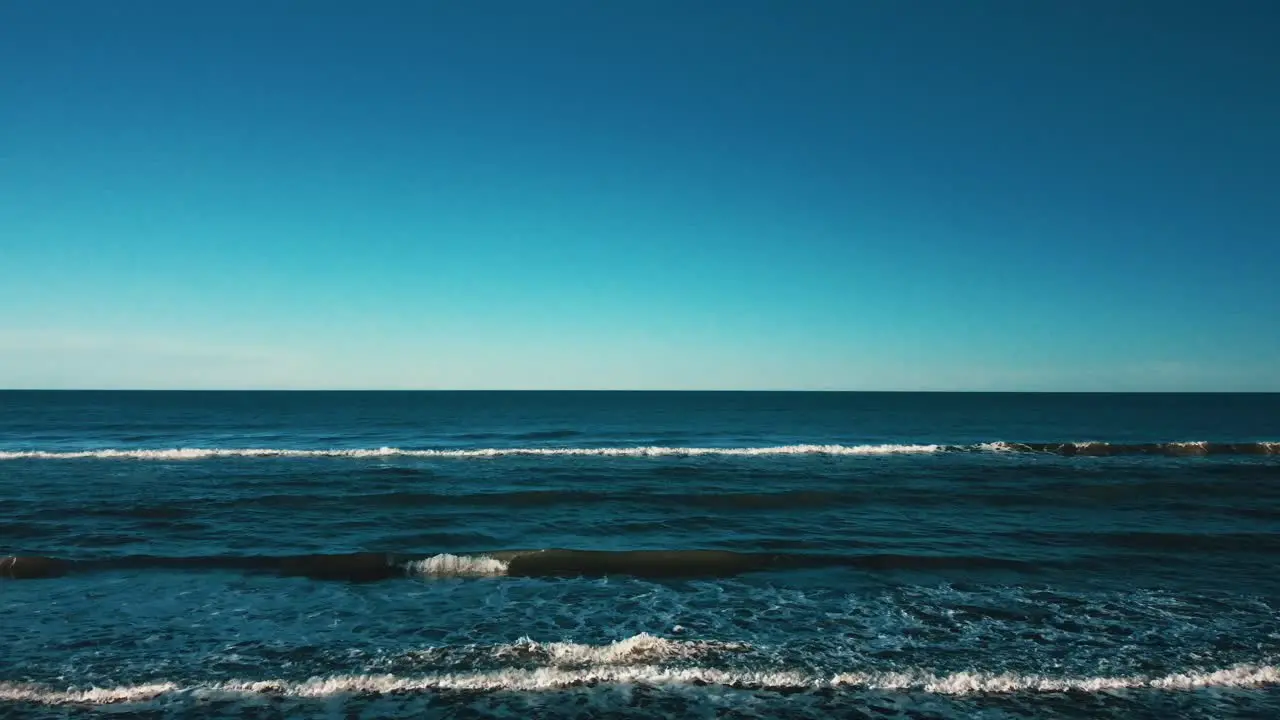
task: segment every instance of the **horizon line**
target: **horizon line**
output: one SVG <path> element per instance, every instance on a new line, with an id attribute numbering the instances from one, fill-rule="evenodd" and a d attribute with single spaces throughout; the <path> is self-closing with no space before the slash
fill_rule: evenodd
<path id="1" fill-rule="evenodd" d="M 469 393 L 819 393 L 842 394 L 1003 394 L 1107 395 L 1140 394 L 1150 395 L 1197 394 L 1212 395 L 1280 394 L 1280 390 L 1055 390 L 971 389 L 814 389 L 792 388 L 761 389 L 707 388 L 700 389 L 678 388 L 655 388 L 647 389 L 625 388 L 233 388 L 100 388 L 86 387 L 82 388 L 0 388 L 0 392 L 117 392 L 140 393 L 154 392 L 209 393 Z"/>

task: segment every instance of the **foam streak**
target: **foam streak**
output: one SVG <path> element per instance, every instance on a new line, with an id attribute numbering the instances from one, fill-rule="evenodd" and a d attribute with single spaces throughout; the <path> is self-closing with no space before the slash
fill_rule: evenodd
<path id="1" fill-rule="evenodd" d="M 405 564 L 406 574 L 417 576 L 440 577 L 482 577 L 507 575 L 508 563 L 486 555 L 462 556 L 445 553 L 420 560 L 411 561 Z"/>
<path id="2" fill-rule="evenodd" d="M 634 457 L 759 456 L 790 455 L 877 455 L 934 453 L 945 449 L 939 445 L 798 445 L 742 448 L 680 447 L 520 448 L 440 449 L 406 449 L 390 447 L 371 449 L 326 449 L 320 450 L 248 448 L 107 449 L 83 451 L 0 451 L 0 460 L 44 459 L 48 460 L 89 459 L 118 460 L 197 460 L 238 457 L 249 458 L 375 458 L 399 457 L 422 458 L 473 458 L 566 456 Z"/>
<path id="3" fill-rule="evenodd" d="M 1214 442 L 1112 443 L 1101 442 L 1023 443 L 994 441 L 967 445 L 929 444 L 806 444 L 754 447 L 679 447 L 657 446 L 618 447 L 532 447 L 453 449 L 411 449 L 392 447 L 341 449 L 239 448 L 106 449 L 73 451 L 33 450 L 0 451 L 0 460 L 110 460 L 187 461 L 226 458 L 337 458 L 360 459 L 400 458 L 465 459 L 514 457 L 747 457 L 807 455 L 818 456 L 874 456 L 946 453 L 1030 453 L 1069 456 L 1158 455 L 1171 456 L 1232 455 L 1280 455 L 1280 442 L 1218 443 Z"/>
<path id="4" fill-rule="evenodd" d="M 923 672 L 877 673 L 850 673 L 821 677 L 787 670 L 752 672 L 700 667 L 672 668 L 655 665 L 629 666 L 605 663 L 577 669 L 554 667 L 470 673 L 449 673 L 407 677 L 391 675 L 340 675 L 299 681 L 269 680 L 186 685 L 164 682 L 121 687 L 59 690 L 36 684 L 0 683 L 0 702 L 20 702 L 44 705 L 97 705 L 191 698 L 232 700 L 264 695 L 304 698 L 329 698 L 346 695 L 452 691 L 547 691 L 577 686 L 604 684 L 705 685 L 753 689 L 905 691 L 954 696 L 980 694 L 1083 692 L 1092 693 L 1119 690 L 1189 691 L 1207 688 L 1255 688 L 1280 684 L 1280 668 L 1269 665 L 1238 665 L 1217 671 L 1177 673 L 1155 677 L 1138 676 L 1055 678 L 1050 676 L 964 672 L 941 676 Z M 605 656 L 615 652 L 630 653 L 631 649 L 594 648 Z"/>

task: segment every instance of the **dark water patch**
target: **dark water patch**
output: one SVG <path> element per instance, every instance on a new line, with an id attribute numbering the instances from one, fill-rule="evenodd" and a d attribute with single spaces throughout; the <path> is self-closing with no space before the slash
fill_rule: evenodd
<path id="1" fill-rule="evenodd" d="M 304 577 L 312 579 L 329 580 L 363 581 L 380 580 L 404 574 L 403 569 L 397 565 L 394 557 L 383 553 L 357 553 L 342 555 L 307 555 L 282 558 L 278 566 L 278 572 L 283 575 Z"/>
<path id="2" fill-rule="evenodd" d="M 122 436 L 119 438 L 121 442 L 134 443 L 148 443 L 165 436 L 152 433 L 150 434 L 131 434 Z"/>
<path id="3" fill-rule="evenodd" d="M 1048 563 L 1037 563 L 1021 560 L 991 556 L 923 555 L 887 554 L 854 556 L 847 558 L 847 562 L 841 563 L 853 567 L 872 570 L 906 570 L 917 571 L 940 570 L 1011 570 L 1029 573 L 1034 573 L 1048 567 Z"/>
<path id="4" fill-rule="evenodd" d="M 1209 510 L 1245 518 L 1265 520 L 1280 520 L 1280 508 L 1220 506 L 1207 506 Z M 1206 506 L 1198 506 L 1192 510 L 1206 507 Z"/>
<path id="5" fill-rule="evenodd" d="M 425 479 L 436 476 L 435 471 L 422 467 L 390 466 L 380 466 L 360 471 L 360 475 L 384 478 Z M 347 471 L 344 474 L 349 476 L 351 472 Z"/>
<path id="6" fill-rule="evenodd" d="M 1280 552 L 1280 533 L 1237 533 L 1215 534 L 1150 532 L 1126 532 L 1122 533 L 1098 533 L 1092 535 L 1092 541 L 1111 547 L 1159 552 L 1183 553 L 1189 552 L 1267 553 Z M 1086 542 L 1083 538 L 1076 542 Z"/>
<path id="7" fill-rule="evenodd" d="M 621 535 L 634 535 L 661 532 L 667 532 L 673 529 L 673 520 L 668 519 L 646 520 L 627 520 L 623 519 L 616 522 L 614 526 L 616 532 Z"/>
<path id="8" fill-rule="evenodd" d="M 159 505 L 121 506 L 104 506 L 88 509 L 93 514 L 126 518 L 135 518 L 147 520 L 179 520 L 191 517 L 196 512 L 192 508 L 171 504 Z"/>
<path id="9" fill-rule="evenodd" d="M 567 439 L 582 436 L 582 432 L 571 429 L 551 429 L 547 430 L 533 431 L 512 435 L 513 439 L 520 440 L 552 440 Z"/>
<path id="10" fill-rule="evenodd" d="M 736 510 L 788 510 L 839 507 L 864 504 L 870 500 L 866 492 L 797 491 L 787 492 L 703 494 L 665 496 L 665 504 Z"/>
<path id="11" fill-rule="evenodd" d="M 453 439 L 468 441 L 486 440 L 505 437 L 504 433 L 490 432 L 467 432 L 463 433 L 456 433 L 446 436 Z"/>
<path id="12" fill-rule="evenodd" d="M 1095 482 L 1041 482 L 1029 483 L 1024 486 L 1025 492 L 1047 494 L 1055 498 L 1070 502 L 1074 498 L 1084 502 L 1119 499 L 1150 500 L 1180 499 L 1185 500 L 1199 499 L 1256 498 L 1262 496 L 1280 497 L 1280 485 L 1270 486 L 1252 481 L 1247 477 L 1235 482 L 1201 477 L 1191 474 L 1179 474 L 1174 471 L 1159 479 L 1136 481 L 1124 475 L 1109 479 L 1100 479 Z"/>
<path id="13" fill-rule="evenodd" d="M 403 572 L 396 570 L 389 555 L 377 553 L 358 553 L 339 555 L 307 555 L 278 557 L 242 556 L 165 557 L 144 555 L 122 556 L 108 559 L 75 561 L 41 556 L 12 556 L 0 559 L 0 576 L 12 579 L 31 579 L 57 577 L 72 572 L 136 570 L 237 571 L 266 571 L 288 576 L 302 576 L 318 579 L 345 580 L 366 580 L 383 579 Z"/>
<path id="14" fill-rule="evenodd" d="M 779 566 L 785 559 L 779 555 L 706 550 L 662 551 L 658 550 L 636 551 L 544 550 L 543 551 L 494 553 L 493 557 L 503 560 L 508 564 L 507 574 L 515 576 L 544 577 L 562 577 L 624 575 L 639 577 L 719 577 L 769 569 Z M 817 557 L 793 556 L 791 567 L 802 567 L 811 562 L 820 562 Z"/>
<path id="15" fill-rule="evenodd" d="M 500 574 L 529 577 L 569 577 L 618 575 L 647 578 L 725 577 L 752 572 L 797 570 L 825 567 L 842 567 L 878 571 L 911 570 L 965 570 L 994 569 L 1032 571 L 1037 568 L 1031 563 L 1005 558 L 980 556 L 879 554 L 838 555 L 801 553 L 736 552 L 721 550 L 656 550 L 610 551 L 554 549 L 529 551 L 504 551 L 456 556 L 442 555 L 419 557 L 375 552 L 278 556 L 221 556 L 171 557 L 136 555 L 77 561 L 41 556 L 9 556 L 0 565 L 0 576 L 16 579 L 52 577 L 72 572 L 137 570 L 269 572 L 321 580 L 371 581 L 403 576 L 417 564 L 426 563 L 437 570 L 424 574 L 451 575 Z"/>
<path id="16" fill-rule="evenodd" d="M 72 562 L 60 559 L 40 556 L 10 556 L 0 558 L 0 577 L 11 579 L 34 579 L 56 577 L 63 575 L 73 570 L 75 566 Z"/>
<path id="17" fill-rule="evenodd" d="M 293 496 L 266 496 L 253 501 L 265 505 L 286 507 L 317 502 L 338 502 L 354 506 L 401 507 L 463 506 L 524 508 L 570 505 L 623 504 L 678 509 L 696 508 L 707 509 L 775 511 L 862 505 L 877 497 L 869 491 L 802 491 L 717 493 L 713 492 L 679 493 L 628 491 L 522 490 L 521 491 L 462 494 L 405 491 L 320 498 Z"/>
<path id="18" fill-rule="evenodd" d="M 357 505 L 366 505 L 382 507 L 489 506 L 518 508 L 547 506 L 565 504 L 585 504 L 607 502 L 613 497 L 609 493 L 593 492 L 578 492 L 563 490 L 531 490 L 497 493 L 455 494 L 407 491 L 349 496 L 340 500 Z"/>
<path id="19" fill-rule="evenodd" d="M 51 504 L 47 501 L 31 500 L 13 502 L 23 516 L 32 520 L 51 520 L 63 522 L 74 519 L 84 518 L 162 520 L 177 520 L 190 518 L 197 513 L 196 509 L 173 503 L 161 505 L 114 505 L 103 503 L 99 497 L 89 496 L 76 505 L 69 505 L 71 498 L 61 497 L 56 499 L 56 504 Z"/>
<path id="20" fill-rule="evenodd" d="M 1004 458 L 1005 462 L 986 464 L 979 467 L 955 467 L 944 469 L 932 467 L 903 468 L 900 472 L 909 476 L 924 474 L 935 477 L 942 471 L 946 478 L 964 486 L 991 484 L 1024 485 L 1039 483 L 1038 487 L 1045 487 L 1048 481 L 1077 484 L 1139 485 L 1143 483 L 1184 485 L 1189 484 L 1218 485 L 1245 482 L 1264 482 L 1280 480 L 1280 464 L 1270 459 L 1232 458 L 1209 462 L 1156 457 L 1139 457 L 1113 462 L 1077 462 L 1066 459 L 1011 455 Z"/>
<path id="21" fill-rule="evenodd" d="M 512 440 L 549 440 L 566 439 L 583 436 L 585 434 L 579 430 L 567 428 L 552 428 L 548 429 L 516 432 L 478 431 L 446 434 L 442 436 L 448 439 L 462 441 L 477 441 L 501 439 Z"/>
<path id="22" fill-rule="evenodd" d="M 722 541 L 716 544 L 724 549 L 747 552 L 755 551 L 776 552 L 813 552 L 817 551 L 830 552 L 833 548 L 831 543 L 819 539 L 779 538 L 774 537 L 764 538 L 753 537 L 735 540 Z M 878 543 L 864 542 L 852 542 L 845 540 L 841 540 L 838 545 L 842 549 L 877 547 Z"/>
<path id="23" fill-rule="evenodd" d="M 309 494 L 271 494 L 254 497 L 237 498 L 221 501 L 215 504 L 220 507 L 252 509 L 263 508 L 299 509 L 325 505 L 344 505 L 350 503 L 347 498 L 340 496 L 329 496 Z"/>
<path id="24" fill-rule="evenodd" d="M 388 536 L 385 540 L 385 546 L 404 548 L 460 548 L 491 547 L 497 543 L 498 539 L 490 535 L 478 532 L 465 532 L 432 531 L 430 532 L 414 532 Z"/>
<path id="25" fill-rule="evenodd" d="M 1244 554 L 1280 552 L 1280 532 L 1186 533 L 1147 531 L 1105 532 L 1052 532 L 1028 530 L 1008 533 L 1003 536 L 1016 542 L 1087 550 L 1091 547 L 1142 551 L 1166 554 L 1165 562 L 1176 562 L 1191 553 L 1239 553 Z"/>
<path id="26" fill-rule="evenodd" d="M 44 536 L 60 529 L 57 525 L 49 523 L 33 522 L 19 522 L 9 521 L 0 524 L 0 538 L 6 538 L 15 540 Z"/>
<path id="27" fill-rule="evenodd" d="M 671 464 L 667 465 L 658 465 L 651 468 L 651 474 L 661 477 L 670 477 L 694 479 L 721 472 L 719 469 L 713 469 L 702 465 L 694 464 Z"/>
<path id="28" fill-rule="evenodd" d="M 141 532 L 94 532 L 90 533 L 78 532 L 71 532 L 61 541 L 69 546 L 81 548 L 95 548 L 118 547 L 128 545 L 148 543 L 149 539 L 147 533 Z"/>
<path id="29" fill-rule="evenodd" d="M 151 520 L 141 520 L 133 523 L 129 526 L 134 530 L 150 532 L 202 533 L 209 530 L 210 526 L 206 523 L 183 520 L 149 519 Z"/>
<path id="30" fill-rule="evenodd" d="M 505 561 L 508 565 L 507 574 L 515 576 L 560 577 L 623 575 L 643 578 L 724 577 L 752 572 L 796 570 L 825 567 L 846 567 L 869 570 L 1011 569 L 1029 570 L 1034 568 L 1028 563 L 1003 558 L 983 557 L 872 554 L 860 555 L 834 555 L 795 553 L 752 553 L 715 550 L 652 550 L 620 551 L 557 550 L 492 552 L 492 557 Z"/>
<path id="31" fill-rule="evenodd" d="M 1209 477 L 1224 477 L 1228 479 L 1250 478 L 1261 480 L 1280 481 L 1280 462 L 1276 462 L 1269 458 L 1241 458 L 1234 462 L 1229 462 L 1198 465 L 1195 468 L 1196 473 Z"/>
<path id="32" fill-rule="evenodd" d="M 641 577 L 721 577 L 760 571 L 796 570 L 825 567 L 847 567 L 872 570 L 1005 569 L 1033 570 L 1035 566 L 1022 561 L 990 557 L 943 556 L 878 554 L 842 555 L 796 553 L 754 553 L 710 550 L 654 550 L 620 551 L 558 550 L 499 552 L 491 555 L 508 563 L 508 574 L 531 576 L 601 576 L 614 574 Z"/>

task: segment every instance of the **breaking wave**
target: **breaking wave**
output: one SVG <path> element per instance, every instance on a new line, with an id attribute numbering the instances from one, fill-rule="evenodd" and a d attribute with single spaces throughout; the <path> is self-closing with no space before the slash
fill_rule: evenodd
<path id="1" fill-rule="evenodd" d="M 844 673 L 820 676 L 793 670 L 748 671 L 697 667 L 665 667 L 655 664 L 632 666 L 609 662 L 610 653 L 626 655 L 635 650 L 608 646 L 566 651 L 586 657 L 596 653 L 604 660 L 579 668 L 548 667 L 477 672 L 444 673 L 407 677 L 392 675 L 340 675 L 297 681 L 280 680 L 236 681 L 202 684 L 160 682 L 110 688 L 60 689 L 41 684 L 0 682 L 0 701 L 53 705 L 100 705 L 182 699 L 227 700 L 263 696 L 326 698 L 353 695 L 381 695 L 441 691 L 541 691 L 600 684 L 695 685 L 770 690 L 841 690 L 904 691 L 948 695 L 1084 692 L 1095 693 L 1123 690 L 1188 691 L 1209 688 L 1255 688 L 1280 684 L 1280 669 L 1272 665 L 1238 665 L 1215 671 L 1190 671 L 1157 676 L 1056 677 L 1044 675 L 969 671 L 940 676 L 927 671 Z M 633 639 L 632 649 L 650 641 Z"/>
<path id="2" fill-rule="evenodd" d="M 458 449 L 411 449 L 391 447 L 344 449 L 233 448 L 109 449 L 81 450 L 0 450 L 0 460 L 68 460 L 85 459 L 108 460 L 181 461 L 227 458 L 431 458 L 450 459 L 517 457 L 690 457 L 714 456 L 739 457 L 803 455 L 832 456 L 873 456 L 948 453 L 1037 453 L 1070 456 L 1154 455 L 1173 456 L 1222 455 L 1280 455 L 1280 441 L 1231 443 L 1208 442 L 1118 443 L 1097 442 L 1027 443 L 997 441 L 977 444 L 805 444 L 753 447 L 531 447 Z"/>
<path id="3" fill-rule="evenodd" d="M 1043 443 L 990 442 L 967 446 L 947 446 L 950 450 L 968 451 L 1045 453 L 1068 456 L 1159 455 L 1168 456 L 1224 455 L 1280 455 L 1280 442 L 1272 441 L 1231 443 L 1198 441 L 1188 441 L 1149 443 L 1114 443 L 1089 441 L 1085 442 Z"/>
<path id="4" fill-rule="evenodd" d="M 726 577 L 750 572 L 795 570 L 820 567 L 847 567 L 871 571 L 965 569 L 1016 569 L 1032 572 L 1038 565 L 1018 560 L 984 556 L 881 554 L 828 555 L 803 553 L 749 553 L 714 550 L 644 550 L 624 551 L 547 549 L 539 550 L 510 550 L 462 555 L 442 554 L 416 558 L 384 553 L 319 554 L 288 556 L 210 556 L 188 557 L 126 556 L 89 560 L 69 560 L 44 556 L 0 556 L 0 577 L 17 580 L 51 578 L 77 572 L 127 570 L 248 571 L 324 580 L 374 581 L 407 576 L 430 577 L 600 577 L 614 575 L 655 578 L 699 578 Z"/>
<path id="5" fill-rule="evenodd" d="M 461 577 L 474 576 L 478 577 L 507 575 L 508 563 L 486 555 L 473 556 L 449 554 L 445 553 L 422 559 L 407 562 L 404 567 L 406 573 L 410 575 L 426 576 Z"/>
<path id="6" fill-rule="evenodd" d="M 750 650 L 750 646 L 744 643 L 668 639 L 646 633 L 636 635 L 604 645 L 595 645 L 567 642 L 554 642 L 540 643 L 526 637 L 514 643 L 493 648 L 493 655 L 500 660 L 530 660 L 550 666 L 563 667 L 629 665 L 694 660 L 715 652 L 741 652 Z"/>
<path id="7" fill-rule="evenodd" d="M 225 448 L 116 449 L 74 451 L 0 451 L 0 460 L 39 459 L 123 459 L 146 460 L 195 460 L 234 457 L 259 458 L 374 458 L 397 457 L 430 458 L 485 458 L 516 456 L 680 457 L 711 456 L 834 455 L 878 455 L 932 453 L 945 449 L 939 445 L 790 445 L 786 446 L 734 448 L 652 446 L 648 447 L 548 448 L 412 449 L 386 447 L 371 449 L 315 449 Z"/>

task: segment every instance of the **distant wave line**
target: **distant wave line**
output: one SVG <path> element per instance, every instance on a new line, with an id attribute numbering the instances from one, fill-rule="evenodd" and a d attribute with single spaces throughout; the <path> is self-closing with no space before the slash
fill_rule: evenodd
<path id="1" fill-rule="evenodd" d="M 1120 690 L 1191 691 L 1208 688 L 1257 688 L 1280 684 L 1280 668 L 1273 665 L 1240 664 L 1214 671 L 1191 670 L 1160 675 L 1057 677 L 1047 675 L 969 671 L 940 675 L 922 669 L 893 672 L 852 672 L 821 675 L 786 669 L 754 671 L 699 667 L 665 667 L 661 665 L 620 666 L 606 663 L 571 669 L 557 667 L 432 674 L 409 677 L 386 674 L 349 674 L 295 681 L 281 679 L 185 684 L 171 681 L 113 687 L 61 690 L 34 683 L 0 682 L 0 701 L 47 705 L 102 705 L 185 699 L 196 700 L 236 700 L 267 696 L 324 699 L 353 695 L 381 695 L 439 691 L 488 692 L 518 691 L 535 692 L 585 686 L 636 684 L 659 686 L 709 686 L 769 690 L 817 690 L 910 691 L 949 696 L 1074 692 L 1097 693 Z"/>
<path id="2" fill-rule="evenodd" d="M 482 458 L 516 456 L 588 456 L 621 457 L 818 455 L 875 455 L 933 453 L 945 449 L 939 445 L 787 445 L 767 447 L 678 447 L 656 446 L 632 447 L 594 447 L 435 449 L 410 449 L 391 447 L 359 449 L 216 448 L 128 449 L 109 449 L 74 451 L 0 451 L 0 460 L 37 459 L 125 459 L 148 460 L 194 460 L 229 457 L 266 458 L 375 458 L 398 457 L 425 458 Z"/>
<path id="3" fill-rule="evenodd" d="M 27 580 L 57 577 L 73 573 L 127 570 L 220 571 L 262 572 L 320 580 L 375 581 L 408 577 L 600 577 L 612 575 L 659 578 L 724 577 L 760 571 L 785 571 L 819 567 L 847 567 L 869 571 L 918 570 L 960 568 L 1016 569 L 1032 572 L 1039 566 L 1025 561 L 999 557 L 975 556 L 879 554 L 838 555 L 799 553 L 751 553 L 716 550 L 642 550 L 616 551 L 549 548 L 534 550 L 507 550 L 461 554 L 444 553 L 417 557 L 384 553 L 314 554 L 286 556 L 199 556 L 195 557 L 125 556 L 73 561 L 49 556 L 0 556 L 0 579 Z"/>
<path id="4" fill-rule="evenodd" d="M 707 456 L 744 457 L 807 455 L 816 456 L 878 456 L 946 453 L 1036 453 L 1066 456 L 1153 455 L 1178 456 L 1217 455 L 1280 455 L 1280 441 L 1230 443 L 1195 441 L 1148 443 L 1113 443 L 1099 442 L 1023 443 L 996 441 L 976 444 L 801 444 L 755 447 L 682 447 L 660 446 L 604 447 L 539 447 L 414 449 L 393 447 L 341 449 L 239 448 L 205 448 L 58 450 L 18 450 L 0 451 L 0 460 L 65 460 L 86 459 L 109 460 L 178 461 L 230 458 L 348 458 L 353 459 L 402 458 L 431 458 L 450 459 L 518 457 L 698 457 Z"/>

